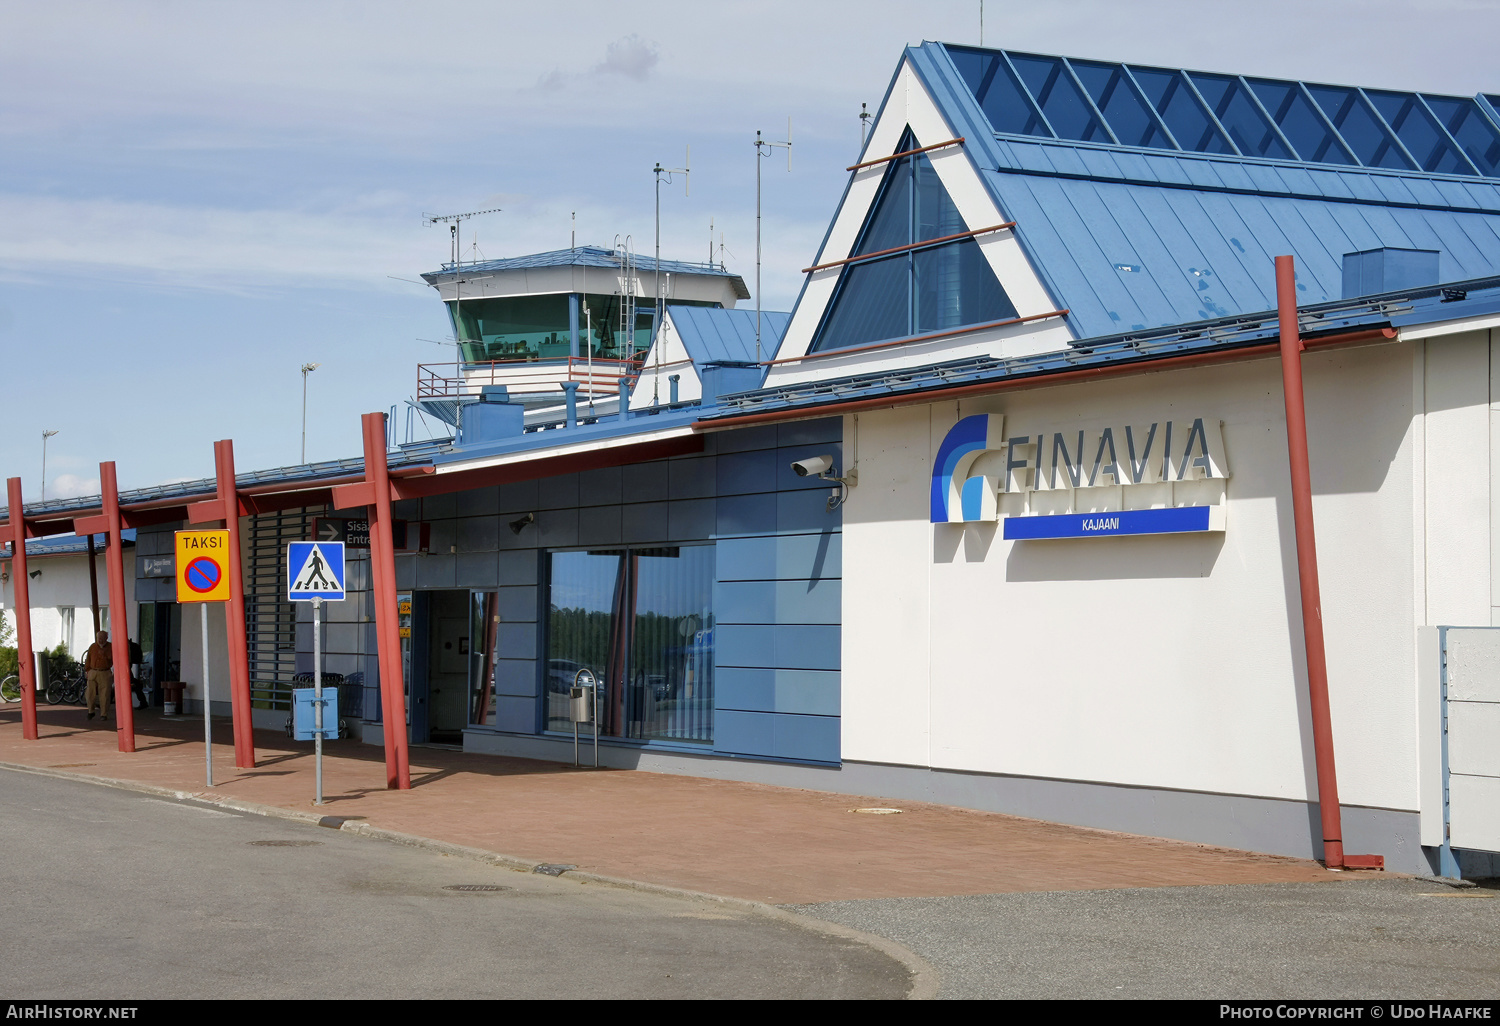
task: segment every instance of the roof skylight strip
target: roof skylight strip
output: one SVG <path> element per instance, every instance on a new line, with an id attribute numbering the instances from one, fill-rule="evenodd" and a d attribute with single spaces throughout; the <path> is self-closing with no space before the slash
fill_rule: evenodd
<path id="1" fill-rule="evenodd" d="M 1477 175 L 1483 175 L 1444 122 L 1436 113 L 1423 95 L 1419 93 L 1413 93 L 1414 100 L 1429 118 L 1431 123 L 1448 143 L 1451 152 Z"/>
<path id="2" fill-rule="evenodd" d="M 1364 166 L 1353 150 L 1348 141 L 1344 138 L 1322 107 L 1311 94 L 1305 82 L 1298 81 L 1293 84 L 1308 107 L 1321 122 L 1336 144 L 1342 148 L 1350 163 L 1356 166 Z M 1317 162 L 1332 163 L 1327 161 Z"/>
<path id="3" fill-rule="evenodd" d="M 1051 123 L 1042 110 L 1037 98 L 1033 96 L 1023 77 L 1019 73 L 1011 59 L 1009 51 L 1001 50 L 999 54 L 999 60 L 1003 63 L 1013 82 L 1030 104 L 1033 115 L 1038 119 L 1038 123 L 1055 139 L 1062 138 Z"/>
<path id="4" fill-rule="evenodd" d="M 1095 119 L 1105 132 L 1112 144 L 1120 145 L 1119 137 L 1089 93 L 1078 76 L 1067 58 L 1063 57 L 1059 61 L 1079 94 L 1092 112 Z"/>
<path id="5" fill-rule="evenodd" d="M 1295 157 L 1299 155 L 1298 150 L 1292 145 L 1290 140 L 1285 134 L 1276 120 L 1265 107 L 1260 98 L 1244 76 L 1235 76 L 1236 83 L 1242 94 L 1248 97 L 1253 106 L 1261 115 L 1270 129 L 1274 133 L 1288 153 Z"/>
<path id="6" fill-rule="evenodd" d="M 1416 159 L 1400 138 L 1394 127 L 1384 117 L 1368 95 L 1363 87 L 1354 87 L 1354 91 L 1363 102 L 1369 111 L 1386 130 L 1397 151 L 1409 162 L 1410 167 L 1416 170 L 1425 170 L 1424 165 Z"/>
<path id="7" fill-rule="evenodd" d="M 1178 151 L 1183 151 L 1184 147 L 1171 131 L 1162 115 L 1150 101 L 1131 68 L 1124 63 L 1118 65 L 1122 77 L 1134 91 L 1148 113 L 1155 122 L 1159 130 L 1164 135 Z"/>
<path id="8" fill-rule="evenodd" d="M 1205 114 L 1235 155 L 1243 155 L 1233 138 L 1218 117 L 1212 106 L 1208 104 L 1191 75 L 1184 71 L 1180 71 L 1180 77 L 1189 90 L 1191 96 L 1195 98 Z"/>

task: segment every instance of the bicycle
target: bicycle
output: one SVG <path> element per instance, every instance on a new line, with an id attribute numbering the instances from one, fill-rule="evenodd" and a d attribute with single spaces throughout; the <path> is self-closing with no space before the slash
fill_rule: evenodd
<path id="1" fill-rule="evenodd" d="M 65 670 L 56 671 L 49 681 L 45 690 L 46 701 L 52 705 L 64 703 L 72 705 L 80 705 L 84 703 L 86 692 L 86 673 L 79 667 L 71 673 Z"/>
<path id="2" fill-rule="evenodd" d="M 0 681 L 0 703 L 20 702 L 21 698 L 21 689 L 18 675 L 12 673 Z"/>

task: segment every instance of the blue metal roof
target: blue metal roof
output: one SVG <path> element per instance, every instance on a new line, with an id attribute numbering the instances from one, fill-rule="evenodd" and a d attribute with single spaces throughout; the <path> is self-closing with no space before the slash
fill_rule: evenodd
<path id="1" fill-rule="evenodd" d="M 1458 281 L 1500 274 L 1500 179 L 1485 177 L 1500 159 L 1500 128 L 1488 100 L 1409 94 L 1406 119 L 1365 125 L 1369 132 L 1386 132 L 1385 167 L 1359 166 L 1356 156 L 1369 142 L 1345 141 L 1330 116 L 1287 133 L 1257 96 L 1292 87 L 1306 117 L 1318 114 L 1313 95 L 1337 88 L 1122 66 L 926 43 L 906 51 L 1007 220 L 1017 221 L 1016 237 L 1078 338 L 1085 338 L 1262 311 L 1275 306 L 1273 256 L 1288 253 L 1297 259 L 1300 304 L 1341 300 L 1343 254 L 1384 247 L 1438 250 L 1440 281 Z M 1190 103 L 1207 126 L 1195 149 L 1179 143 L 1136 81 L 1147 72 L 1179 83 L 1180 102 Z M 1089 73 L 1129 94 L 1135 134 L 1130 137 L 1103 112 L 1121 107 L 1110 94 L 1086 100 Z M 1420 170 L 1409 146 L 1395 146 L 1423 125 L 1431 143 L 1424 163 L 1452 169 L 1454 174 Z M 1352 108 L 1367 122 L 1392 95 L 1353 90 Z M 1331 147 L 1319 160 L 1302 159 L 1294 147 L 1316 130 Z M 1221 117 L 1192 84 L 1211 80 L 1229 99 Z M 1433 103 L 1450 111 L 1454 132 L 1438 138 Z M 1260 125 L 1262 143 L 1251 149 L 1244 126 Z M 1148 139 L 1153 145 L 1126 145 L 1120 138 Z"/>
<path id="2" fill-rule="evenodd" d="M 572 248 L 514 257 L 460 264 L 460 270 L 467 274 L 551 267 L 577 266 L 619 269 L 620 259 L 617 251 L 595 246 L 581 246 Z M 739 299 L 747 299 L 751 296 L 741 276 L 715 264 L 687 262 L 662 259 L 659 268 L 665 273 L 717 276 L 729 279 Z M 446 262 L 438 271 L 422 273 L 421 277 L 431 285 L 455 273 L 454 265 Z M 651 272 L 657 266 L 654 258 L 636 255 L 635 264 L 638 272 Z"/>
<path id="3" fill-rule="evenodd" d="M 88 549 L 88 536 L 66 535 L 45 538 L 28 539 L 26 543 L 26 552 L 28 557 L 39 556 L 50 556 L 79 553 L 86 553 Z M 136 528 L 121 529 L 122 544 L 127 547 L 136 544 Z M 96 551 L 102 553 L 107 545 L 108 536 L 103 534 L 94 535 Z M 0 554 L 7 558 L 12 558 L 11 543 L 6 543 L 0 550 Z"/>
<path id="4" fill-rule="evenodd" d="M 752 309 L 726 309 L 668 304 L 668 311 L 686 349 L 696 368 L 715 361 L 754 361 L 756 357 L 756 312 Z M 761 341 L 763 357 L 775 352 L 790 320 L 790 312 L 761 311 Z"/>
<path id="5" fill-rule="evenodd" d="M 923 366 L 869 372 L 833 379 L 806 381 L 724 396 L 701 412 L 704 423 L 754 414 L 835 415 L 843 403 L 943 391 L 954 387 L 1023 380 L 1114 364 L 1142 363 L 1167 357 L 1239 349 L 1279 338 L 1278 315 L 1274 309 L 1253 314 L 1080 340 L 1065 350 L 1012 358 L 982 356 Z M 1302 336 L 1312 338 L 1368 329 L 1412 326 L 1500 314 L 1500 276 L 1298 308 Z"/>

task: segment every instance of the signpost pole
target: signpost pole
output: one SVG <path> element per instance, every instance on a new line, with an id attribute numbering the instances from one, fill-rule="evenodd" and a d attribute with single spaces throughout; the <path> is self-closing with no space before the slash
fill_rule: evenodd
<path id="1" fill-rule="evenodd" d="M 313 618 L 313 650 L 315 757 L 315 805 L 323 805 L 323 742 L 324 714 L 321 667 L 321 598 L 313 598 L 311 602 Z"/>
<path id="2" fill-rule="evenodd" d="M 210 673 L 208 619 L 208 602 L 199 603 L 201 615 L 203 670 L 203 718 L 205 737 L 206 782 L 209 787 L 213 787 L 212 742 L 210 712 Z"/>

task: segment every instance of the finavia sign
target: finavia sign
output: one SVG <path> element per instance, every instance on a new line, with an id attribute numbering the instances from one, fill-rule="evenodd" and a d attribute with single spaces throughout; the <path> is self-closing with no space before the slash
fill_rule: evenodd
<path id="1" fill-rule="evenodd" d="M 996 520 L 1001 494 L 1138 486 L 1229 477 L 1219 420 L 1197 417 L 1005 435 L 1003 415 L 982 414 L 963 418 L 947 433 L 937 452 L 931 484 L 931 522 L 938 523 Z M 1046 528 L 1040 523 L 1012 532 L 1009 521 L 1061 519 L 1057 516 L 1009 516 L 1005 537 L 1089 536 L 1221 529 L 1222 517 L 1161 516 L 1172 507 L 1062 515 L 1079 523 L 1065 535 L 1028 533 Z M 1203 519 L 1204 526 L 1167 526 L 1171 524 L 1196 524 Z"/>

